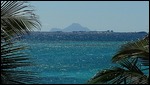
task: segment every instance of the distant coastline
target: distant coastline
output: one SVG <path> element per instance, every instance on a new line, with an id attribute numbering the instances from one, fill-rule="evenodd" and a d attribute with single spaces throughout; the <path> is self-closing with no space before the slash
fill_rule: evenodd
<path id="1" fill-rule="evenodd" d="M 46 33 L 149 33 L 145 31 L 133 32 L 115 32 L 112 30 L 108 30 L 106 31 L 72 31 L 68 32 L 60 31 L 31 31 L 31 33 L 37 32 Z"/>
<path id="2" fill-rule="evenodd" d="M 148 33 L 143 31 L 139 32 L 121 32 L 105 31 L 79 31 L 67 32 L 57 31 L 55 32 L 32 32 L 28 35 L 26 35 L 22 36 L 23 39 L 28 40 L 34 40 L 39 41 L 37 40 L 42 41 L 40 40 L 45 41 L 131 41 L 140 39 L 145 37 Z"/>

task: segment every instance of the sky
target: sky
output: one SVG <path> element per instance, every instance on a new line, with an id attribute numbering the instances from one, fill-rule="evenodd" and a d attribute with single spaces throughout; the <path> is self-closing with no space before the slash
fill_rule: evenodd
<path id="1" fill-rule="evenodd" d="M 73 23 L 77 23 L 81 24 L 81 26 L 89 28 L 92 31 L 101 31 L 112 30 L 116 32 L 135 32 L 144 31 L 149 32 L 149 1 L 30 1 L 30 5 L 34 6 L 35 12 L 39 17 L 41 24 L 42 24 L 41 31 L 50 31 L 52 27 L 53 28 L 59 28 L 63 29 L 67 27 Z"/>

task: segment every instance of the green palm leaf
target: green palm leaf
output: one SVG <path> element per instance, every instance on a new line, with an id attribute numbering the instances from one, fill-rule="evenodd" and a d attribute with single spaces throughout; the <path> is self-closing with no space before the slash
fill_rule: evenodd
<path id="1" fill-rule="evenodd" d="M 134 42 L 123 45 L 119 52 L 112 58 L 112 61 L 120 65 L 120 67 L 116 67 L 109 69 L 103 70 L 99 72 L 92 78 L 87 82 L 90 84 L 148 84 L 149 82 L 149 76 L 146 75 L 146 73 L 144 73 L 144 70 L 149 70 L 149 68 L 141 68 L 141 63 L 145 66 L 149 66 L 149 35 L 144 38 L 144 39 Z"/>
<path id="2" fill-rule="evenodd" d="M 35 74 L 37 73 L 25 70 L 25 67 L 32 66 L 33 66 L 33 63 L 31 63 L 30 59 L 27 54 L 23 52 L 23 51 L 28 48 L 24 46 L 18 44 L 18 42 L 17 38 L 26 33 L 28 33 L 34 29 L 32 28 L 40 28 L 41 25 L 39 21 L 37 16 L 35 15 L 33 11 L 34 11 L 31 7 L 26 1 L 1 1 L 1 76 L 2 84 L 29 84 L 34 82 L 35 84 L 35 77 L 36 79 Z"/>
<path id="3" fill-rule="evenodd" d="M 105 69 L 97 73 L 96 76 L 95 76 L 90 80 L 87 82 L 90 84 L 94 84 L 92 83 L 96 84 L 100 84 L 109 83 L 107 82 L 113 79 L 115 79 L 115 77 L 119 77 L 119 75 L 123 74 L 124 70 L 125 69 L 117 68 L 118 67 L 110 69 Z"/>
<path id="4" fill-rule="evenodd" d="M 2 32 L 8 35 L 13 36 L 22 34 L 27 33 L 33 29 L 34 28 L 40 28 L 41 25 L 39 21 L 37 16 L 35 15 L 33 11 L 35 10 L 29 8 L 31 8 L 28 4 L 27 6 L 27 2 L 23 1 L 1 1 L 1 27 L 2 25 L 1 29 L 1 33 Z"/>
<path id="5" fill-rule="evenodd" d="M 119 52 L 112 58 L 112 62 L 117 62 L 124 59 L 129 58 L 136 58 L 136 57 L 140 58 L 140 62 L 141 61 L 143 65 L 148 66 L 149 66 L 149 41 L 146 39 L 142 39 L 144 40 L 135 41 L 137 42 L 130 43 L 123 45 Z"/>
<path id="6" fill-rule="evenodd" d="M 135 59 L 134 59 L 131 61 L 125 60 L 121 62 L 118 63 L 122 66 L 120 67 L 114 67 L 110 69 L 106 69 L 99 72 L 90 80 L 87 82 L 90 84 L 137 84 L 135 83 L 140 84 L 146 84 L 148 83 L 148 79 L 146 75 L 143 75 L 145 74 L 141 71 L 142 70 L 138 68 L 137 64 L 137 60 Z"/>
<path id="7" fill-rule="evenodd" d="M 32 66 L 34 65 L 30 62 L 28 57 L 27 57 L 28 55 L 23 52 L 22 51 L 26 49 L 24 46 L 21 46 L 16 43 L 16 44 L 11 41 L 12 43 L 2 41 L 4 42 L 1 45 L 1 75 L 2 83 L 5 84 L 15 84 L 20 83 L 18 84 L 29 83 L 32 79 L 32 83 L 34 78 L 36 78 L 33 76 L 35 76 L 33 72 L 20 70 L 17 68 L 27 66 Z"/>

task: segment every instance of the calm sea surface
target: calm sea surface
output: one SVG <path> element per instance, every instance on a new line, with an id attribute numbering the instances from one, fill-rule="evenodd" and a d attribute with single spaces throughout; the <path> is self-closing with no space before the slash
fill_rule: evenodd
<path id="1" fill-rule="evenodd" d="M 84 84 L 100 70 L 104 69 L 105 68 L 110 68 L 112 65 L 111 60 L 112 56 L 116 53 L 121 45 L 126 43 L 128 42 L 122 41 L 118 41 L 114 42 L 110 41 L 109 42 L 101 41 L 49 41 L 45 42 L 39 41 L 24 41 L 23 44 L 27 46 L 29 46 L 29 50 L 27 50 L 27 53 L 29 53 L 32 60 L 36 65 L 35 67 L 28 68 L 31 70 L 35 72 L 38 72 L 37 79 L 37 83 L 42 84 Z"/>

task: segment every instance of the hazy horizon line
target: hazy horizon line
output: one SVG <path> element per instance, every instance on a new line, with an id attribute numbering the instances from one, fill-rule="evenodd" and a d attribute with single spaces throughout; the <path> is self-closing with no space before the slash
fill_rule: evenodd
<path id="1" fill-rule="evenodd" d="M 111 30 L 114 32 L 144 32 L 149 33 L 149 31 L 115 31 Z M 30 32 L 58 32 L 60 31 L 49 31 L 39 30 L 35 30 Z M 95 31 L 98 32 L 107 32 L 109 30 L 104 30 L 102 31 Z M 94 31 L 93 32 L 96 30 L 89 30 L 91 31 L 84 31 L 86 32 Z M 61 32 L 65 32 L 63 31 L 62 31 Z M 110 29 L 109 31 L 111 31 Z M 73 32 L 72 30 L 71 32 Z M 77 32 L 77 31 L 76 30 L 76 32 Z"/>

